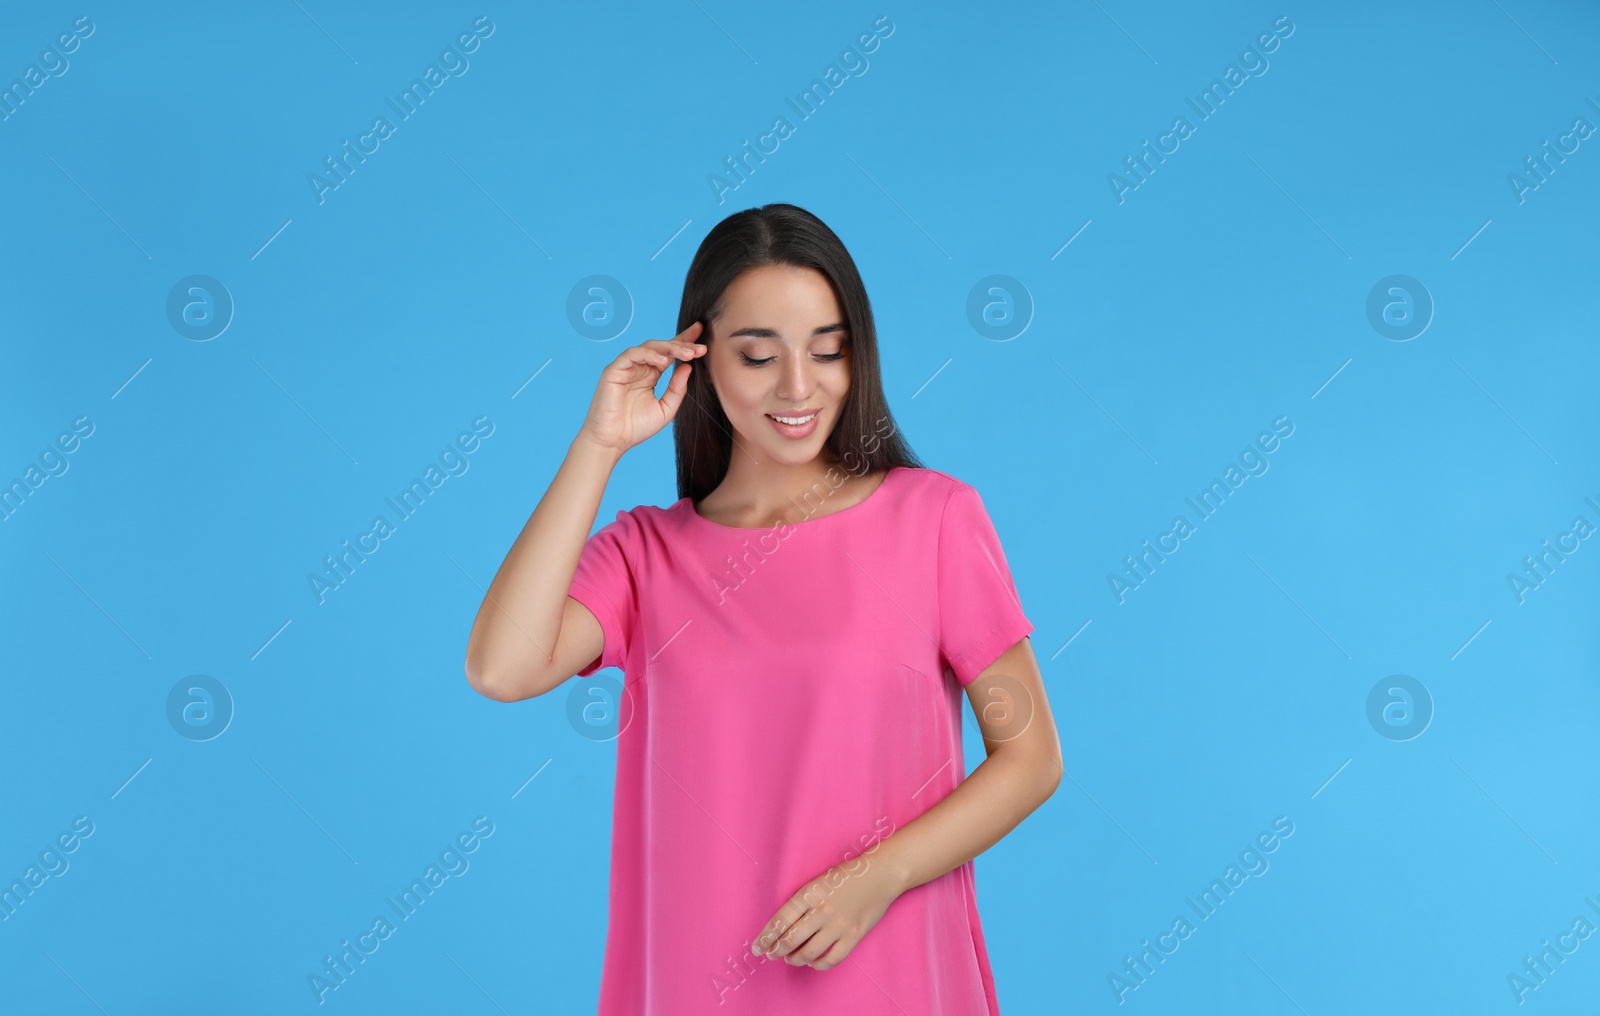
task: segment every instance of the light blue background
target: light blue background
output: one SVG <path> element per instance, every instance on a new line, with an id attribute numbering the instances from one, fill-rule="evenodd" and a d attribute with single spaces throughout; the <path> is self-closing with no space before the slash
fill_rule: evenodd
<path id="1" fill-rule="evenodd" d="M 0 977 L 8 1013 L 321 1012 L 307 979 L 481 814 L 496 831 L 325 1003 L 329 1012 L 592 1012 L 604 944 L 614 747 L 568 725 L 566 691 L 509 706 L 473 694 L 461 674 L 466 637 L 485 587 L 558 466 L 605 365 L 627 344 L 671 335 L 687 264 L 704 233 L 733 210 L 787 200 L 821 215 L 857 258 L 877 315 L 890 406 L 924 461 L 978 487 L 1001 534 L 1034 632 L 1071 780 L 977 864 L 980 907 L 1004 1013 L 1592 1012 L 1600 993 L 1600 938 L 1590 938 L 1519 1005 L 1507 978 L 1582 915 L 1598 925 L 1596 620 L 1600 543 L 1588 539 L 1520 604 L 1506 578 L 1581 515 L 1600 525 L 1595 386 L 1599 137 L 1587 141 L 1520 203 L 1506 177 L 1581 117 L 1600 127 L 1600 18 L 1584 3 L 1155 7 L 1118 2 L 987 6 L 730 5 L 351 5 L 287 3 L 87 9 L 96 31 L 1 128 L 0 480 L 18 478 L 70 421 L 87 415 L 95 432 L 3 525 L 5 728 L 0 882 L 18 878 L 78 815 L 96 830 L 0 929 Z M 470 62 L 320 205 L 306 179 L 482 13 L 497 26 Z M 1297 428 L 1255 476 L 1121 604 L 1106 581 L 1280 415 Z M 706 179 L 885 13 L 895 26 L 870 61 L 720 205 Z M 496 428 L 453 476 L 320 606 L 307 581 L 479 416 Z M 1252 878 L 1119 1005 L 1109 980 L 1279 816 L 1296 828 Z M 676 500 L 670 436 L 661 434 L 622 461 L 598 515 Z M 169 290 L 192 273 L 216 277 L 237 302 L 229 329 L 208 343 L 180 337 L 165 315 Z M 636 305 L 628 331 L 608 343 L 582 338 L 566 316 L 569 290 L 592 273 L 617 277 Z M 1393 273 L 1420 279 L 1436 305 L 1428 330 L 1403 343 L 1379 335 L 1365 312 L 1372 285 Z M 47 3 L 0 14 L 0 83 L 14 79 L 81 11 Z M 168 691 L 195 673 L 223 682 L 236 712 L 220 738 L 191 742 L 167 721 Z M 1005 343 L 982 338 L 966 317 L 969 291 L 995 273 L 1016 278 L 1035 306 L 1028 329 Z M 1396 673 L 1421 681 L 1435 712 L 1421 737 L 1394 742 L 1367 721 L 1368 691 Z M 1208 121 L 1186 105 L 1282 15 L 1296 30 Z M 1106 177 L 1182 114 L 1199 129 L 1120 205 Z M 968 768 L 984 756 L 968 717 Z"/>

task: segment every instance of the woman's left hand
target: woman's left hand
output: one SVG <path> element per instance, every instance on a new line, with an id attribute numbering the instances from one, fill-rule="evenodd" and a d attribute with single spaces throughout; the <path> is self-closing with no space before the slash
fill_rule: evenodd
<path id="1" fill-rule="evenodd" d="M 793 966 L 808 966 L 823 972 L 843 961 L 901 893 L 887 864 L 872 865 L 866 856 L 860 856 L 848 866 L 835 865 L 803 886 L 767 923 L 752 947 Z"/>

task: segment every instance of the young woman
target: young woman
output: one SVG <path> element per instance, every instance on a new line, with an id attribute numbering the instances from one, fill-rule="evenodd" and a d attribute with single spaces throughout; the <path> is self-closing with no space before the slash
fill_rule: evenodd
<path id="1" fill-rule="evenodd" d="M 789 204 L 773 204 L 732 214 L 707 235 L 688 270 L 675 338 L 629 347 L 604 369 L 583 425 L 488 591 L 469 638 L 465 672 L 473 689 L 500 702 L 527 699 L 608 666 L 622 669 L 627 697 L 618 745 L 608 932 L 599 1002 L 600 1016 L 702 1013 L 992 1016 L 1000 1011 L 976 906 L 972 861 L 1051 796 L 1062 774 L 1059 743 L 1017 593 L 997 534 L 974 487 L 918 463 L 895 428 L 882 391 L 873 316 L 858 270 L 838 237 L 812 214 Z M 622 455 L 673 422 L 679 499 L 669 507 L 637 506 L 589 536 L 610 474 Z M 988 757 L 966 777 L 961 740 L 961 692 L 971 698 Z M 676 363 L 663 397 L 654 395 L 661 374 Z"/>

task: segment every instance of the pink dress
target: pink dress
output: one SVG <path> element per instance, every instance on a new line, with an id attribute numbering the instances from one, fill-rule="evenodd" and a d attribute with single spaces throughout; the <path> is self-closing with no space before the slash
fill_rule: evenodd
<path id="1" fill-rule="evenodd" d="M 965 685 L 1034 628 L 1024 614 L 998 536 L 975 488 L 937 470 L 896 466 L 864 501 L 814 518 L 832 492 L 824 482 L 789 515 L 804 520 L 768 529 L 727 528 L 697 514 L 690 500 L 623 511 L 586 541 L 570 591 L 601 622 L 605 649 L 578 677 L 608 666 L 622 669 L 608 925 L 598 1016 L 674 1016 L 700 1013 L 805 1016 L 996 1016 L 999 1007 L 978 914 L 972 862 L 900 895 L 844 961 L 825 972 L 752 955 L 749 947 L 768 920 L 792 895 L 835 864 L 859 875 L 878 842 L 934 806 L 965 778 L 960 731 Z"/>

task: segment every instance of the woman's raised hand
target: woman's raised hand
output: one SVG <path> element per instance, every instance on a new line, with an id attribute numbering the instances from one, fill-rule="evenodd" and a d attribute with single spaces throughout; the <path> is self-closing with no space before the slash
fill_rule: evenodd
<path id="1" fill-rule="evenodd" d="M 708 352 L 708 346 L 697 343 L 703 327 L 698 320 L 670 340 L 650 340 L 626 349 L 604 369 L 582 428 L 583 433 L 596 444 L 620 455 L 652 436 L 672 421 L 686 393 L 692 361 Z M 674 362 L 679 362 L 661 399 L 655 396 L 655 387 L 664 371 Z"/>

